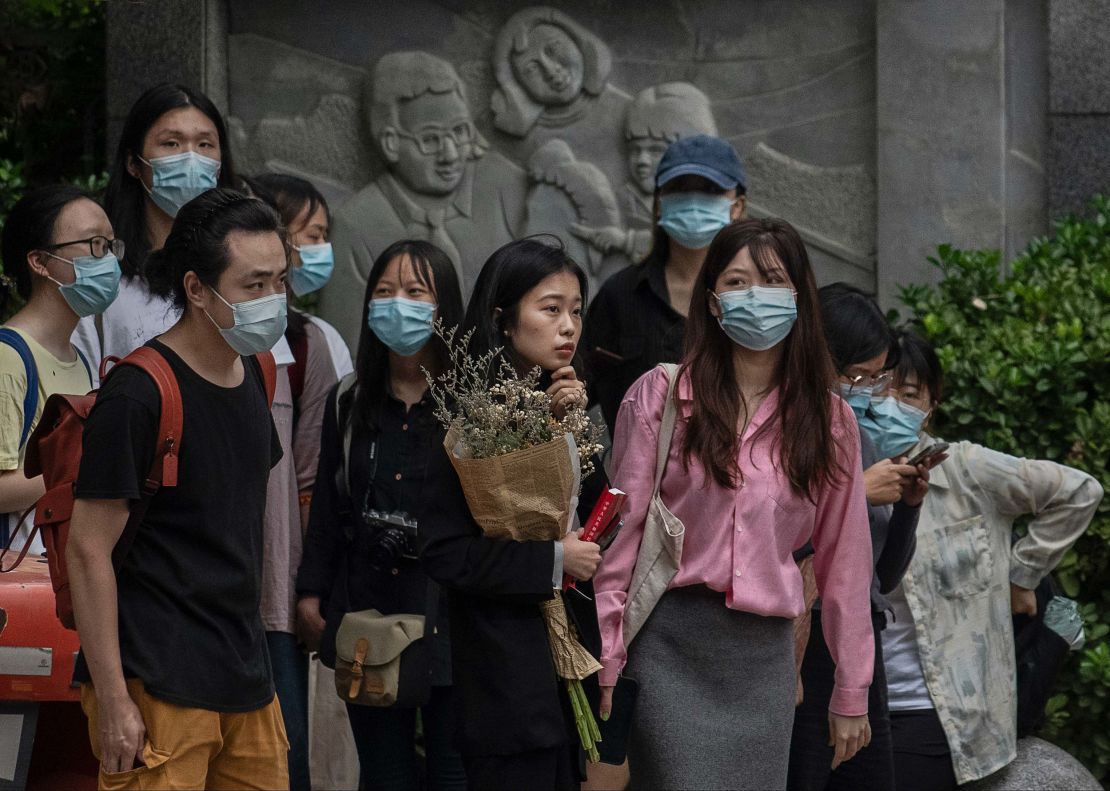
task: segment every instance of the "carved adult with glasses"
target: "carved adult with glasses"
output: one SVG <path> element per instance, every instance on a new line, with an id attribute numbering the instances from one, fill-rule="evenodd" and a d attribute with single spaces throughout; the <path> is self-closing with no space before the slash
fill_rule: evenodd
<path id="1" fill-rule="evenodd" d="M 353 347 L 359 336 L 360 301 L 373 260 L 389 245 L 401 238 L 429 241 L 445 252 L 454 264 L 465 297 L 469 295 L 480 266 L 492 251 L 513 239 L 523 224 L 526 187 L 525 172 L 493 150 L 476 130 L 461 79 L 449 63 L 422 51 L 387 53 L 374 66 L 364 95 L 371 131 L 387 170 L 352 198 L 334 217 L 332 239 L 337 273 L 332 286 L 323 292 L 323 310 Z"/>
<path id="2" fill-rule="evenodd" d="M 22 470 L 27 441 L 40 416 L 47 398 L 54 393 L 82 394 L 94 386 L 88 362 L 69 341 L 79 317 L 102 311 L 117 295 L 124 241 L 114 238 L 113 228 L 102 208 L 73 186 L 53 186 L 28 192 L 12 209 L 3 230 L 2 255 L 6 276 L 0 276 L 0 313 L 7 313 L 8 301 L 17 296 L 26 303 L 0 330 L 0 547 L 6 546 L 8 536 L 16 533 L 14 547 L 21 548 L 32 527 L 32 518 L 20 525 L 17 518 L 43 495 L 44 489 L 41 475 L 28 480 Z M 43 546 L 38 537 L 29 551 L 39 554 Z"/>

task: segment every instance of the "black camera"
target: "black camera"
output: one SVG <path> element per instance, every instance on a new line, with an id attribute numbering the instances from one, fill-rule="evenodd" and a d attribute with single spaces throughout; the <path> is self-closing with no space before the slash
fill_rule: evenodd
<path id="1" fill-rule="evenodd" d="M 416 542 L 418 522 L 404 512 L 385 512 L 367 508 L 363 514 L 363 521 L 370 530 L 372 535 L 369 553 L 369 566 L 376 571 L 383 572 L 397 567 L 402 560 L 417 560 Z"/>

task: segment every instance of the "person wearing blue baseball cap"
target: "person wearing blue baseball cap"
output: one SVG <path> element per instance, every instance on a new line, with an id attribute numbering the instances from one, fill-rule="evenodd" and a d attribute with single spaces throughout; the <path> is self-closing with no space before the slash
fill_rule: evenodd
<path id="1" fill-rule="evenodd" d="M 696 279 L 704 262 L 710 242 L 724 226 L 745 216 L 746 177 L 739 155 L 728 141 L 708 135 L 696 135 L 671 142 L 660 160 L 655 179 L 653 245 L 644 260 L 613 275 L 601 288 L 585 321 L 583 344 L 586 349 L 590 392 L 612 430 L 621 401 L 630 384 L 660 362 L 678 362 L 683 352 L 686 318 Z"/>

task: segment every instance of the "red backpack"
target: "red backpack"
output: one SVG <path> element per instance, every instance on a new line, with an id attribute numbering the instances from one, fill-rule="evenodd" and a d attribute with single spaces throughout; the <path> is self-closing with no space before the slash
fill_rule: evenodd
<path id="1" fill-rule="evenodd" d="M 39 422 L 28 442 L 24 465 L 27 478 L 43 474 L 46 492 L 36 504 L 34 527 L 15 563 L 9 568 L 2 568 L 2 561 L 12 542 L 0 554 L 0 571 L 7 572 L 16 569 L 25 557 L 37 531 L 41 533 L 56 601 L 56 615 L 66 628 L 75 629 L 65 552 L 74 501 L 75 484 L 79 473 L 84 426 L 98 394 L 94 391 L 84 396 L 53 394 L 46 402 Z M 151 469 L 144 483 L 142 497 L 132 504 L 126 525 L 113 551 L 113 563 L 117 573 L 132 543 L 154 495 L 163 486 L 177 485 L 178 458 L 183 432 L 183 408 L 181 394 L 172 368 L 165 358 L 152 347 L 142 346 L 116 363 L 112 370 L 124 365 L 138 366 L 151 377 L 158 389 L 161 403 L 156 451 Z M 262 372 L 268 403 L 272 406 L 276 382 L 276 365 L 270 352 L 256 356 Z"/>

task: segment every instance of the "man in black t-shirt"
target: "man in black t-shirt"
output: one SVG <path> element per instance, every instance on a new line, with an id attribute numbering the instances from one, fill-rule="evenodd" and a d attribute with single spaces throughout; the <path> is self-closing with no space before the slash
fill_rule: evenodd
<path id="1" fill-rule="evenodd" d="M 181 209 L 165 247 L 152 256 L 166 283 L 152 282 L 184 310 L 180 322 L 149 344 L 169 362 L 180 388 L 184 418 L 176 485 L 156 492 L 117 573 L 111 555 L 154 460 L 161 403 L 154 381 L 140 368 L 125 366 L 108 377 L 87 420 L 67 554 L 76 621 L 82 645 L 75 676 L 80 683 L 94 750 L 101 762 L 101 788 L 288 788 L 286 741 L 259 614 L 265 496 L 270 467 L 282 456 L 256 353 L 273 345 L 284 330 L 286 253 L 276 214 L 262 203 L 225 190 L 211 190 Z"/>

